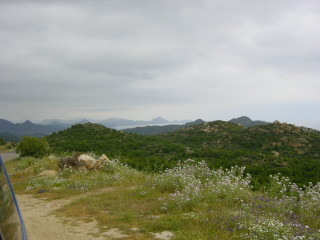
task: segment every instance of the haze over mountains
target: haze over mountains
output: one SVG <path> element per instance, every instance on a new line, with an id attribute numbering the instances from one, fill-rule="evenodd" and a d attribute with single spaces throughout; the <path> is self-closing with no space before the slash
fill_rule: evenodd
<path id="1" fill-rule="evenodd" d="M 157 117 L 149 121 L 139 120 L 131 120 L 120 118 L 111 118 L 104 120 L 100 120 L 100 121 L 92 119 L 81 119 L 69 120 L 53 119 L 49 119 L 39 122 L 39 124 L 50 125 L 63 125 L 63 126 L 67 125 L 69 126 L 80 123 L 88 123 L 86 122 L 98 123 L 110 128 L 114 128 L 118 129 L 130 126 L 143 126 L 150 125 L 177 124 L 183 124 L 187 122 L 190 122 L 191 120 L 174 121 L 170 121 L 165 119 L 161 117 Z"/>
<path id="2" fill-rule="evenodd" d="M 102 121 L 88 120 L 86 119 L 69 121 L 57 119 L 45 120 L 40 123 L 34 123 L 28 120 L 22 123 L 13 123 L 4 119 L 0 119 L 0 137 L 8 141 L 12 141 L 16 142 L 20 140 L 22 136 L 32 136 L 41 137 L 68 128 L 73 125 L 78 123 L 83 124 L 89 122 L 101 124 L 106 127 L 142 135 L 155 135 L 173 131 L 192 125 L 204 123 L 205 121 L 199 119 L 195 121 L 188 120 L 176 121 L 170 121 L 160 117 L 147 121 L 139 120 L 141 121 L 130 120 L 119 118 L 110 118 Z M 249 117 L 243 116 L 238 118 L 234 118 L 229 121 L 230 122 L 241 125 L 245 127 L 249 127 L 268 124 L 268 122 L 257 120 L 252 121 Z"/>
<path id="3" fill-rule="evenodd" d="M 4 119 L 0 119 L 0 137 L 1 137 L 9 141 L 17 141 L 23 136 L 34 136 L 41 137 L 58 131 L 63 130 L 75 124 L 81 124 L 89 122 L 98 123 L 104 126 L 109 128 L 120 129 L 139 126 L 156 125 L 160 125 L 175 124 L 179 125 L 189 122 L 189 120 L 175 121 L 170 121 L 160 117 L 152 119 L 151 121 L 138 121 L 130 120 L 119 118 L 110 118 L 103 121 L 87 120 L 87 119 L 68 121 L 57 119 L 45 120 L 40 123 L 34 123 L 28 120 L 22 123 L 13 123 L 9 121 Z"/>
<path id="4" fill-rule="evenodd" d="M 174 131 L 177 130 L 193 125 L 204 123 L 206 121 L 199 119 L 197 120 L 192 122 L 188 122 L 184 124 L 172 124 L 160 126 L 159 125 L 153 126 L 148 126 L 131 128 L 123 129 L 124 132 L 129 132 L 138 134 L 143 135 L 156 135 Z"/>

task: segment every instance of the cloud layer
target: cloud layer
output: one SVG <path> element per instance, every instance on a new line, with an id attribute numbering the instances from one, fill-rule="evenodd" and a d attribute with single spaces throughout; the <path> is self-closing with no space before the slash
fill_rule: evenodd
<path id="1" fill-rule="evenodd" d="M 202 118 L 206 120 L 225 119 L 247 114 L 253 118 L 272 121 L 277 119 L 303 125 L 320 128 L 320 93 L 320 5 L 320 1 L 255 1 L 251 0 L 241 1 L 232 0 L 222 1 L 203 0 L 195 1 L 182 0 L 160 1 L 139 0 L 77 1 L 0 1 L 0 110 L 2 118 L 15 119 L 31 119 L 89 117 L 93 118 L 124 117 L 132 119 L 148 119 L 158 116 L 174 119 L 191 119 Z"/>

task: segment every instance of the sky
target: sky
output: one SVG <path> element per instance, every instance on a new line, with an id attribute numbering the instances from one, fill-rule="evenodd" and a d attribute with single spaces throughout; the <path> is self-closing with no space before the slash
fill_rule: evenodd
<path id="1" fill-rule="evenodd" d="M 90 1 L 50 0 L 0 0 L 0 118 L 17 122 L 26 120 L 65 119 L 83 118 L 100 120 L 116 117 L 134 120 L 148 120 L 160 116 L 169 120 L 195 120 L 200 118 L 206 121 L 225 120 L 246 115 L 254 120 L 278 121 L 320 129 L 320 1 L 316 0 L 219 0 L 94 0 Z"/>

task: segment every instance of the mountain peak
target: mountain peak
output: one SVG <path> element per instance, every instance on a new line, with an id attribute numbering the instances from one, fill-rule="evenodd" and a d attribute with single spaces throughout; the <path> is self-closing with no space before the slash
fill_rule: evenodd
<path id="1" fill-rule="evenodd" d="M 241 116 L 241 117 L 231 119 L 230 122 L 235 121 L 243 121 L 252 122 L 252 121 L 249 117 L 245 116 Z"/>
<path id="2" fill-rule="evenodd" d="M 83 119 L 78 123 L 83 124 L 88 123 L 90 122 L 86 119 Z"/>
<path id="3" fill-rule="evenodd" d="M 268 122 L 260 121 L 261 120 L 256 120 L 254 121 L 249 118 L 250 117 L 244 116 L 242 116 L 238 118 L 234 118 L 229 121 L 229 122 L 242 125 L 242 126 L 246 127 L 250 127 L 260 125 L 270 124 Z"/>
<path id="4" fill-rule="evenodd" d="M 158 117 L 151 120 L 152 123 L 166 123 L 169 121 L 161 117 Z"/>
<path id="5" fill-rule="evenodd" d="M 28 125 L 33 125 L 35 124 L 30 121 L 30 120 L 27 120 L 21 124 Z"/>

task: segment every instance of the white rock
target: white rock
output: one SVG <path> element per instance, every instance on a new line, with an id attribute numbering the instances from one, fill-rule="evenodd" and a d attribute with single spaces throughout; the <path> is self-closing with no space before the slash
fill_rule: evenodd
<path id="1" fill-rule="evenodd" d="M 77 157 L 77 158 L 81 164 L 82 163 L 88 170 L 89 168 L 89 170 L 93 168 L 93 167 L 97 161 L 97 160 L 90 156 L 85 154 L 82 154 Z"/>
<path id="2" fill-rule="evenodd" d="M 110 159 L 104 154 L 102 155 L 101 156 L 98 160 L 105 161 L 110 161 Z"/>

